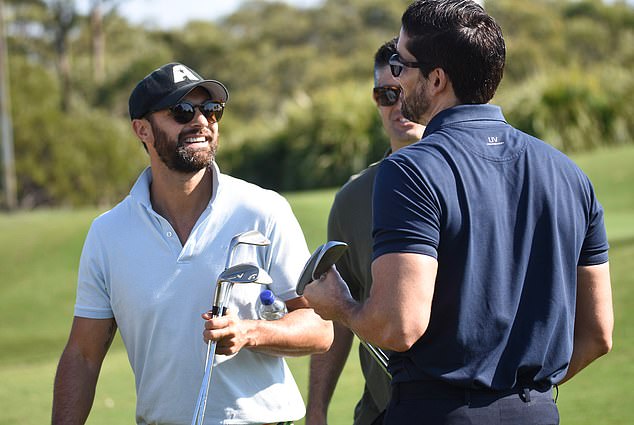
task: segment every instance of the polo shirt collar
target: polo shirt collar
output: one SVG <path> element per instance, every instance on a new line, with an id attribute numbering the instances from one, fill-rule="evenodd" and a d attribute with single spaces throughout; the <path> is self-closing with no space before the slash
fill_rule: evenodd
<path id="1" fill-rule="evenodd" d="M 152 180 L 151 167 L 148 166 L 141 174 L 133 186 L 130 192 L 130 196 L 136 201 L 140 204 L 147 208 L 151 208 L 150 195 L 149 188 Z"/>
<path id="2" fill-rule="evenodd" d="M 147 209 L 152 209 L 150 198 L 150 186 L 152 179 L 151 167 L 148 166 L 141 174 L 133 186 L 130 192 L 131 197 Z M 210 167 L 212 174 L 212 179 L 213 183 L 212 188 L 212 194 L 209 205 L 211 205 L 218 194 L 219 186 L 219 178 L 220 172 L 215 160 Z"/>
<path id="3" fill-rule="evenodd" d="M 465 122 L 474 121 L 499 121 L 506 122 L 500 107 L 496 105 L 486 104 L 469 104 L 467 105 L 458 105 L 444 110 L 433 117 L 426 127 L 423 137 L 437 131 L 444 126 Z"/>

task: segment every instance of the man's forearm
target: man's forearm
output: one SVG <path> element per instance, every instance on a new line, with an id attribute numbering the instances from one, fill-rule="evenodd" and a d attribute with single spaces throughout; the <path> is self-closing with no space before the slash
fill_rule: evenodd
<path id="1" fill-rule="evenodd" d="M 67 425 L 84 424 L 86 421 L 94 400 L 95 391 L 99 370 L 92 368 L 76 354 L 65 351 L 60 360 L 55 378 L 52 413 L 52 425 Z"/>
<path id="2" fill-rule="evenodd" d="M 591 335 L 583 339 L 576 337 L 574 343 L 573 352 L 567 372 L 560 384 L 562 384 L 569 380 L 595 360 L 610 351 L 611 345 L 606 344 L 604 341 L 594 338 Z"/>
<path id="3" fill-rule="evenodd" d="M 315 354 L 311 356 L 310 364 L 309 389 L 306 418 L 306 425 L 325 425 L 327 422 L 327 411 L 337 383 L 350 351 L 353 339 L 352 331 L 341 325 L 335 322 L 334 327 L 334 340 L 330 350 L 322 354 Z"/>
<path id="4" fill-rule="evenodd" d="M 300 356 L 323 352 L 329 349 L 333 340 L 332 322 L 322 320 L 311 308 L 302 308 L 288 312 L 282 319 L 274 321 L 267 321 L 261 320 L 251 321 L 253 336 L 250 340 L 249 348 L 268 354 L 283 356 Z"/>
<path id="5" fill-rule="evenodd" d="M 610 276 L 608 263 L 592 266 L 578 266 L 577 271 L 577 294 L 574 333 L 573 351 L 567 373 L 561 383 L 566 382 L 596 359 L 610 351 L 612 347 L 612 336 L 614 321 Z"/>
<path id="6" fill-rule="evenodd" d="M 437 267 L 437 259 L 428 256 L 408 253 L 395 253 L 382 255 L 372 263 L 373 283 L 370 296 L 362 305 L 352 299 L 341 297 L 343 304 L 341 322 L 351 329 L 358 337 L 378 347 L 392 351 L 402 352 L 411 348 L 425 332 L 430 318 Z"/>

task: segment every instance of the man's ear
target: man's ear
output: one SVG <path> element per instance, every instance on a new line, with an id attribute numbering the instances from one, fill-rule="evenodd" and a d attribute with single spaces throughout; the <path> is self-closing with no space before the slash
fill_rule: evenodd
<path id="1" fill-rule="evenodd" d="M 145 119 L 134 119 L 131 124 L 133 130 L 136 135 L 141 141 L 143 144 L 147 145 L 152 138 L 153 134 L 149 121 Z"/>
<path id="2" fill-rule="evenodd" d="M 449 81 L 448 76 L 445 71 L 441 68 L 435 68 L 429 73 L 428 77 L 429 83 L 430 81 L 431 88 L 434 92 L 439 93 L 445 90 Z"/>

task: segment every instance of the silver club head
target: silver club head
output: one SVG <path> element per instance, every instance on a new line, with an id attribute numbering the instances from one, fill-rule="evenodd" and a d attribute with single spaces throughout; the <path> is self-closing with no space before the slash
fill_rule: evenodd
<path id="1" fill-rule="evenodd" d="M 232 238 L 229 245 L 229 249 L 228 256 L 225 268 L 227 269 L 230 267 L 235 250 L 239 244 L 244 244 L 258 246 L 266 246 L 271 244 L 270 240 L 257 230 L 251 230 L 236 235 Z"/>
<path id="2" fill-rule="evenodd" d="M 250 263 L 243 263 L 228 268 L 221 273 L 218 278 L 218 282 L 241 283 L 255 283 L 268 285 L 272 283 L 272 279 L 266 271 L 258 266 Z"/>
<path id="3" fill-rule="evenodd" d="M 345 242 L 337 241 L 328 241 L 328 242 L 318 247 L 313 253 L 306 263 L 297 283 L 296 289 L 297 295 L 302 295 L 306 286 L 313 281 L 317 279 L 324 273 L 334 264 L 338 261 L 340 257 L 344 254 L 348 246 Z"/>
<path id="4" fill-rule="evenodd" d="M 211 312 L 213 316 L 220 316 L 224 314 L 225 306 L 234 284 L 239 284 L 254 283 L 264 285 L 268 285 L 272 283 L 272 279 L 268 273 L 263 269 L 254 264 L 247 263 L 243 263 L 231 267 L 223 271 L 218 277 L 215 290 L 213 303 Z"/>

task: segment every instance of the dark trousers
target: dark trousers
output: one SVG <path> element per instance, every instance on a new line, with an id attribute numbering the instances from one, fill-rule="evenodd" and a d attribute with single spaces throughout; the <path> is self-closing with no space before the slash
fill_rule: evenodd
<path id="1" fill-rule="evenodd" d="M 486 390 L 470 390 L 458 388 L 441 382 L 418 381 L 392 385 L 392 397 L 385 416 L 384 425 L 420 424 L 425 425 L 559 425 L 559 414 L 550 390 L 543 392 L 527 388 L 523 388 L 501 392 Z"/>

